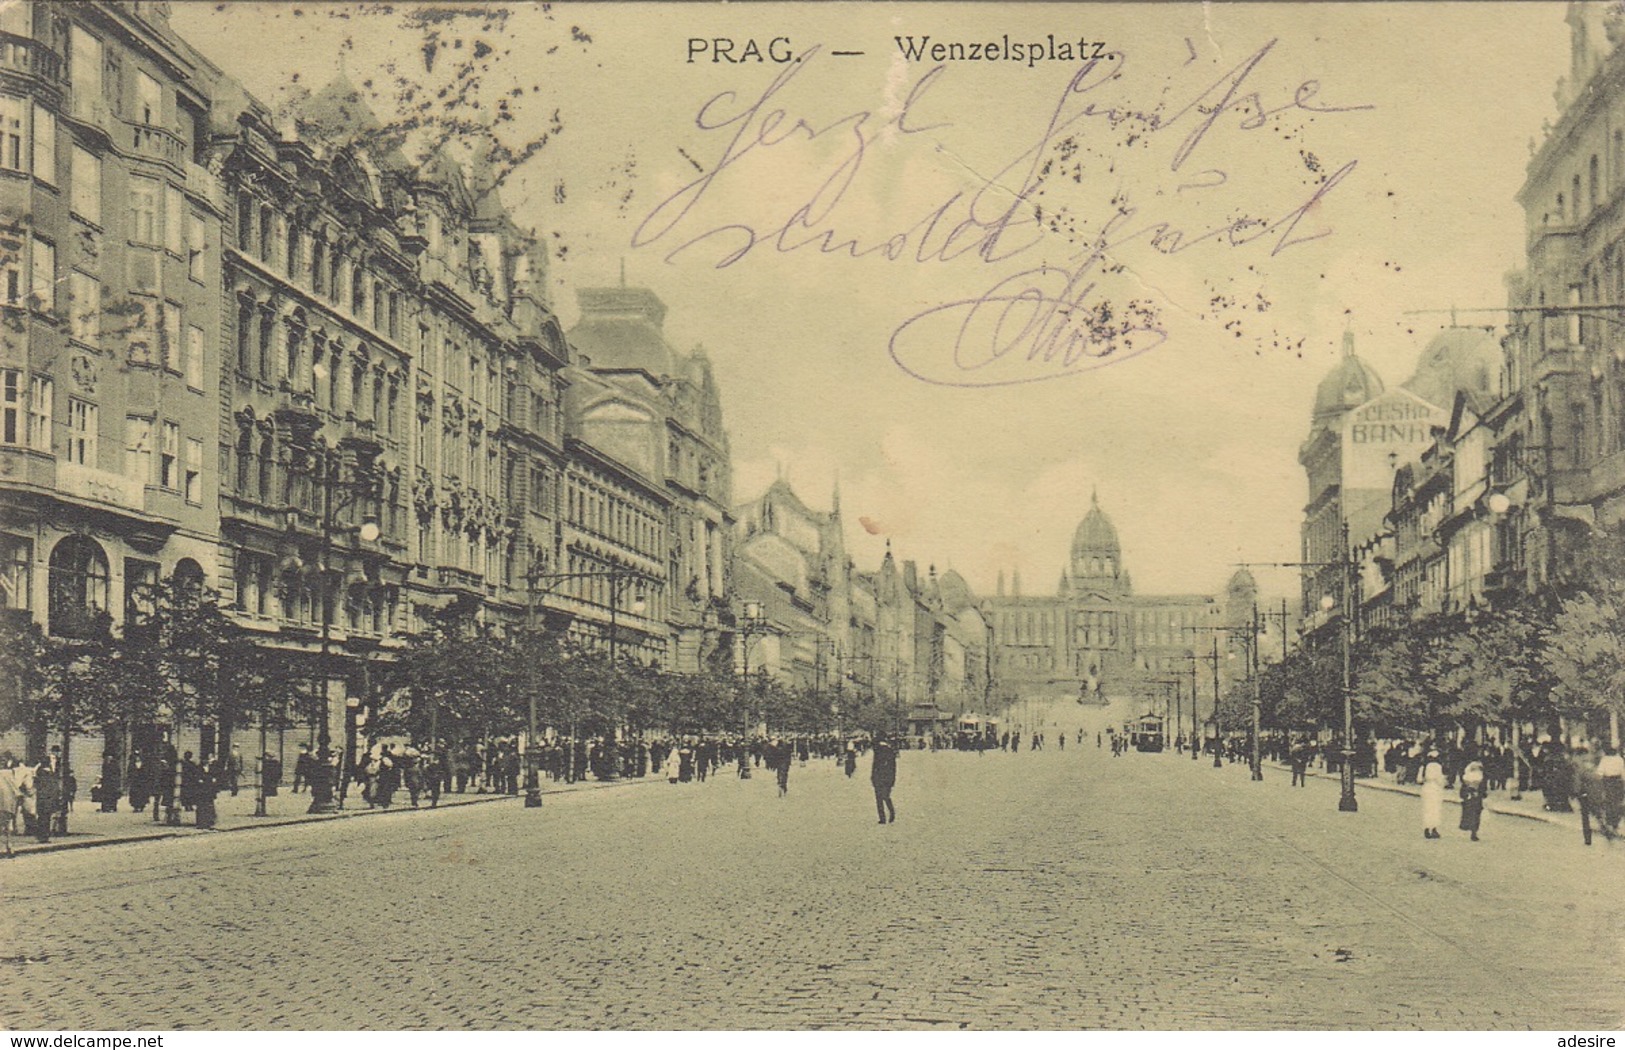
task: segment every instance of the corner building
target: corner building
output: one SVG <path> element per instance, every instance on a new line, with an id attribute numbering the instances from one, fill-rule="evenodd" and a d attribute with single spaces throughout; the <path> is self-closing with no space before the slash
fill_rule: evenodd
<path id="1" fill-rule="evenodd" d="M 208 168 L 210 87 L 218 72 L 167 28 L 167 4 L 18 4 L 0 12 L 0 344 L 0 605 L 62 639 L 86 638 L 110 620 L 116 629 L 149 605 L 156 582 L 172 574 L 212 584 L 218 581 L 219 390 L 221 224 L 225 202 L 219 178 Z M 95 748 L 74 755 L 78 769 L 95 769 Z"/>

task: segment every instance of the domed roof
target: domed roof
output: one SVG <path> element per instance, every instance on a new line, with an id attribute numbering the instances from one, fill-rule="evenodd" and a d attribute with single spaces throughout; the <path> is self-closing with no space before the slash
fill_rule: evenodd
<path id="1" fill-rule="evenodd" d="M 1383 392 L 1384 384 L 1375 371 L 1353 352 L 1353 333 L 1344 333 L 1342 360 L 1322 380 L 1317 388 L 1312 420 L 1315 426 L 1331 424 L 1340 415 L 1370 400 Z"/>
<path id="2" fill-rule="evenodd" d="M 577 293 L 582 316 L 569 335 L 570 343 L 589 359 L 592 370 L 640 370 L 656 377 L 675 374 L 674 356 L 661 330 L 666 307 L 650 289 L 615 287 L 611 288 L 584 288 Z"/>
<path id="3" fill-rule="evenodd" d="M 1077 527 L 1074 535 L 1072 547 L 1074 559 L 1081 553 L 1118 552 L 1119 541 L 1116 529 L 1098 503 L 1098 493 L 1092 493 L 1090 509 Z"/>
<path id="4" fill-rule="evenodd" d="M 1485 328 L 1452 326 L 1443 330 L 1432 339 L 1421 355 L 1416 372 L 1401 385 L 1424 400 L 1441 407 L 1451 406 L 1457 390 L 1493 397 L 1497 389 L 1502 363 L 1502 350 L 1491 331 Z"/>
<path id="5" fill-rule="evenodd" d="M 951 613 L 956 613 L 974 604 L 974 600 L 967 583 L 958 572 L 950 568 L 938 578 L 938 590 L 944 608 Z"/>
<path id="6" fill-rule="evenodd" d="M 1258 590 L 1256 580 L 1247 568 L 1239 568 L 1231 577 L 1227 584 L 1226 593 L 1232 597 L 1238 598 L 1255 596 Z"/>

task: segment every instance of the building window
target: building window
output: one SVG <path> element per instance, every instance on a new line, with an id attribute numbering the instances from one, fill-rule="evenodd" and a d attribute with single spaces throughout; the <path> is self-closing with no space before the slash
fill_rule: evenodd
<path id="1" fill-rule="evenodd" d="M 152 433 L 153 421 L 149 418 L 129 415 L 126 422 L 125 454 L 124 461 L 126 477 L 142 485 L 151 484 Z"/>
<path id="2" fill-rule="evenodd" d="M 24 151 L 26 139 L 24 124 L 25 102 L 21 99 L 7 96 L 0 98 L 0 168 L 18 172 L 26 172 L 27 157 Z"/>
<path id="3" fill-rule="evenodd" d="M 267 263 L 273 262 L 275 255 L 275 216 L 273 210 L 268 206 L 261 206 L 259 217 L 258 255 L 261 260 Z"/>
<path id="4" fill-rule="evenodd" d="M 70 398 L 68 404 L 68 426 L 67 457 L 70 462 L 89 467 L 96 467 L 98 463 L 97 450 L 97 441 L 99 426 L 98 411 L 95 405 L 77 398 Z"/>
<path id="5" fill-rule="evenodd" d="M 181 340 L 182 323 L 181 308 L 179 304 L 172 302 L 165 302 L 162 306 L 162 342 L 161 353 L 164 367 L 172 371 L 180 371 L 182 367 L 183 347 Z"/>
<path id="6" fill-rule="evenodd" d="M 183 364 L 183 371 L 187 385 L 192 389 L 202 390 L 204 381 L 204 343 L 205 337 L 203 329 L 196 326 L 188 326 L 186 332 L 187 337 L 184 349 Z"/>
<path id="7" fill-rule="evenodd" d="M 157 180 L 141 176 L 132 176 L 129 181 L 129 240 L 148 245 L 156 245 L 160 242 L 159 219 L 159 184 Z"/>
<path id="8" fill-rule="evenodd" d="M 184 472 L 184 496 L 188 503 L 201 505 L 202 498 L 203 443 L 200 439 L 188 438 L 186 442 L 186 454 Z"/>
<path id="9" fill-rule="evenodd" d="M 189 214 L 187 221 L 187 243 L 188 275 L 193 280 L 201 282 L 206 279 L 205 272 L 207 242 L 206 237 L 206 227 L 203 218 L 195 214 Z"/>
<path id="10" fill-rule="evenodd" d="M 128 359 L 131 364 L 149 366 L 159 362 L 160 350 L 155 315 L 158 309 L 157 303 L 143 299 L 130 299 L 129 306 L 131 311 L 129 322 Z"/>
<path id="11" fill-rule="evenodd" d="M 102 42 L 87 32 L 75 22 L 71 28 L 69 74 L 76 102 L 80 97 L 88 101 L 100 99 L 103 94 L 102 75 L 104 60 Z"/>
<path id="12" fill-rule="evenodd" d="M 318 234 L 314 240 L 311 250 L 311 282 L 312 290 L 317 294 L 324 294 L 325 284 L 325 255 L 326 249 L 323 241 Z"/>
<path id="13" fill-rule="evenodd" d="M 31 593 L 32 581 L 32 543 L 27 539 L 0 534 L 0 608 L 28 610 L 32 607 Z"/>
<path id="14" fill-rule="evenodd" d="M 88 274 L 76 270 L 70 273 L 69 281 L 72 306 L 69 319 L 71 338 L 92 347 L 99 345 L 101 309 L 100 282 Z"/>
<path id="15" fill-rule="evenodd" d="M 24 443 L 25 431 L 25 389 L 23 385 L 23 372 L 15 369 L 0 370 L 0 443 L 8 445 L 20 445 Z"/>
<path id="16" fill-rule="evenodd" d="M 140 123 L 150 126 L 160 126 L 163 122 L 163 100 L 161 86 L 157 80 L 143 71 L 137 71 L 137 118 Z"/>
<path id="17" fill-rule="evenodd" d="M 161 425 L 161 435 L 159 465 L 159 486 L 170 490 L 178 488 L 178 476 L 180 436 L 178 423 L 171 421 L 163 421 Z"/>
<path id="18" fill-rule="evenodd" d="M 36 102 L 33 106 L 33 165 L 35 177 L 51 185 L 56 185 L 56 126 L 54 116 Z"/>
<path id="19" fill-rule="evenodd" d="M 33 243 L 30 300 L 33 309 L 48 312 L 54 311 L 56 307 L 56 252 L 53 244 L 35 236 Z"/>
<path id="20" fill-rule="evenodd" d="M 30 379 L 30 391 L 27 440 L 30 448 L 47 453 L 52 452 L 51 429 L 53 414 L 54 384 L 52 377 L 42 375 L 33 375 Z"/>
<path id="21" fill-rule="evenodd" d="M 91 637 L 101 625 L 109 601 L 109 575 L 107 558 L 99 544 L 87 537 L 71 536 L 60 541 L 52 552 L 49 563 L 49 632 L 60 637 Z"/>
<path id="22" fill-rule="evenodd" d="M 185 250 L 186 222 L 187 212 L 182 191 L 166 183 L 164 187 L 165 207 L 164 235 L 166 250 L 177 256 L 182 255 Z"/>
<path id="23" fill-rule="evenodd" d="M 149 622 L 156 612 L 159 581 L 159 567 L 156 563 L 140 559 L 126 558 L 124 562 L 125 592 L 124 621 L 127 628 Z"/>
<path id="24" fill-rule="evenodd" d="M 257 369 L 260 378 L 268 380 L 271 376 L 273 343 L 275 333 L 273 316 L 269 310 L 262 310 L 260 320 L 259 331 Z"/>

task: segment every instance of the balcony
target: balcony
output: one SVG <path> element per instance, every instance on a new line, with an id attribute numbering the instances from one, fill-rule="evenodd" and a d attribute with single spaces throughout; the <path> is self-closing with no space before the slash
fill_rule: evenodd
<path id="1" fill-rule="evenodd" d="M 76 91 L 72 93 L 70 115 L 75 119 L 106 131 L 111 123 L 110 112 L 105 99 L 101 94 Z"/>
<path id="2" fill-rule="evenodd" d="M 483 586 L 483 576 L 479 573 L 454 567 L 442 566 L 435 571 L 440 586 L 460 588 L 472 591 L 480 591 Z"/>
<path id="3" fill-rule="evenodd" d="M 59 85 L 65 85 L 64 62 L 61 56 L 38 41 L 13 34 L 0 32 L 0 69 L 35 77 Z"/>
<path id="4" fill-rule="evenodd" d="M 202 166 L 188 162 L 185 166 L 187 186 L 218 211 L 225 211 L 225 195 L 220 179 Z"/>
<path id="5" fill-rule="evenodd" d="M 178 172 L 185 172 L 189 157 L 185 142 L 175 132 L 156 126 L 128 122 L 132 147 L 137 153 L 170 166 Z"/>
<path id="6" fill-rule="evenodd" d="M 319 426 L 320 418 L 317 412 L 314 392 L 309 389 L 297 389 L 284 385 L 279 392 L 273 415 L 278 424 L 288 427 L 295 435 L 304 435 L 306 439 Z"/>

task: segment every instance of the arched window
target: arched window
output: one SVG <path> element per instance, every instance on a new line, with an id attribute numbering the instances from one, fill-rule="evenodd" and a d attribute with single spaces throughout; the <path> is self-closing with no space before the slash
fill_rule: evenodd
<path id="1" fill-rule="evenodd" d="M 303 343 L 304 330 L 296 319 L 287 326 L 285 365 L 287 378 L 297 388 L 305 386 L 309 382 L 304 366 Z"/>
<path id="2" fill-rule="evenodd" d="M 275 236 L 275 224 L 274 213 L 269 206 L 261 206 L 259 220 L 259 234 L 258 255 L 262 261 L 270 262 L 273 257 Z"/>
<path id="3" fill-rule="evenodd" d="M 258 496 L 263 501 L 268 501 L 274 489 L 275 446 L 273 433 L 268 430 L 263 433 L 259 444 L 258 481 Z"/>
<path id="4" fill-rule="evenodd" d="M 255 456 L 252 424 L 241 426 L 236 448 L 237 461 L 236 474 L 236 489 L 239 495 L 249 496 L 255 474 L 253 467 Z"/>
<path id="5" fill-rule="evenodd" d="M 326 249 L 325 244 L 319 235 L 315 237 L 311 252 L 312 265 L 311 270 L 311 280 L 312 290 L 318 294 L 324 294 L 326 271 Z"/>
<path id="6" fill-rule="evenodd" d="M 246 253 L 252 250 L 255 217 L 258 211 L 256 203 L 251 195 L 245 193 L 239 196 L 238 205 L 238 227 L 237 231 L 239 247 Z"/>
<path id="7" fill-rule="evenodd" d="M 238 325 L 238 370 L 245 375 L 252 372 L 253 364 L 254 327 L 256 312 L 255 306 L 251 299 L 245 297 L 239 300 Z"/>
<path id="8" fill-rule="evenodd" d="M 1581 199 L 1581 178 L 1579 174 L 1575 174 L 1572 178 L 1571 185 L 1571 210 L 1570 217 L 1571 221 L 1578 221 L 1580 217 Z"/>
<path id="9" fill-rule="evenodd" d="M 174 601 L 180 608 L 196 608 L 201 601 L 204 585 L 204 572 L 195 560 L 188 558 L 181 558 L 177 563 L 172 574 Z"/>
<path id="10" fill-rule="evenodd" d="M 271 378 L 271 365 L 275 326 L 273 313 L 267 308 L 261 308 L 257 369 L 260 378 L 268 380 Z"/>
<path id="11" fill-rule="evenodd" d="M 49 559 L 49 629 L 51 634 L 61 637 L 88 638 L 98 632 L 109 605 L 109 573 L 107 557 L 99 544 L 85 536 L 70 536 L 58 543 Z"/>

